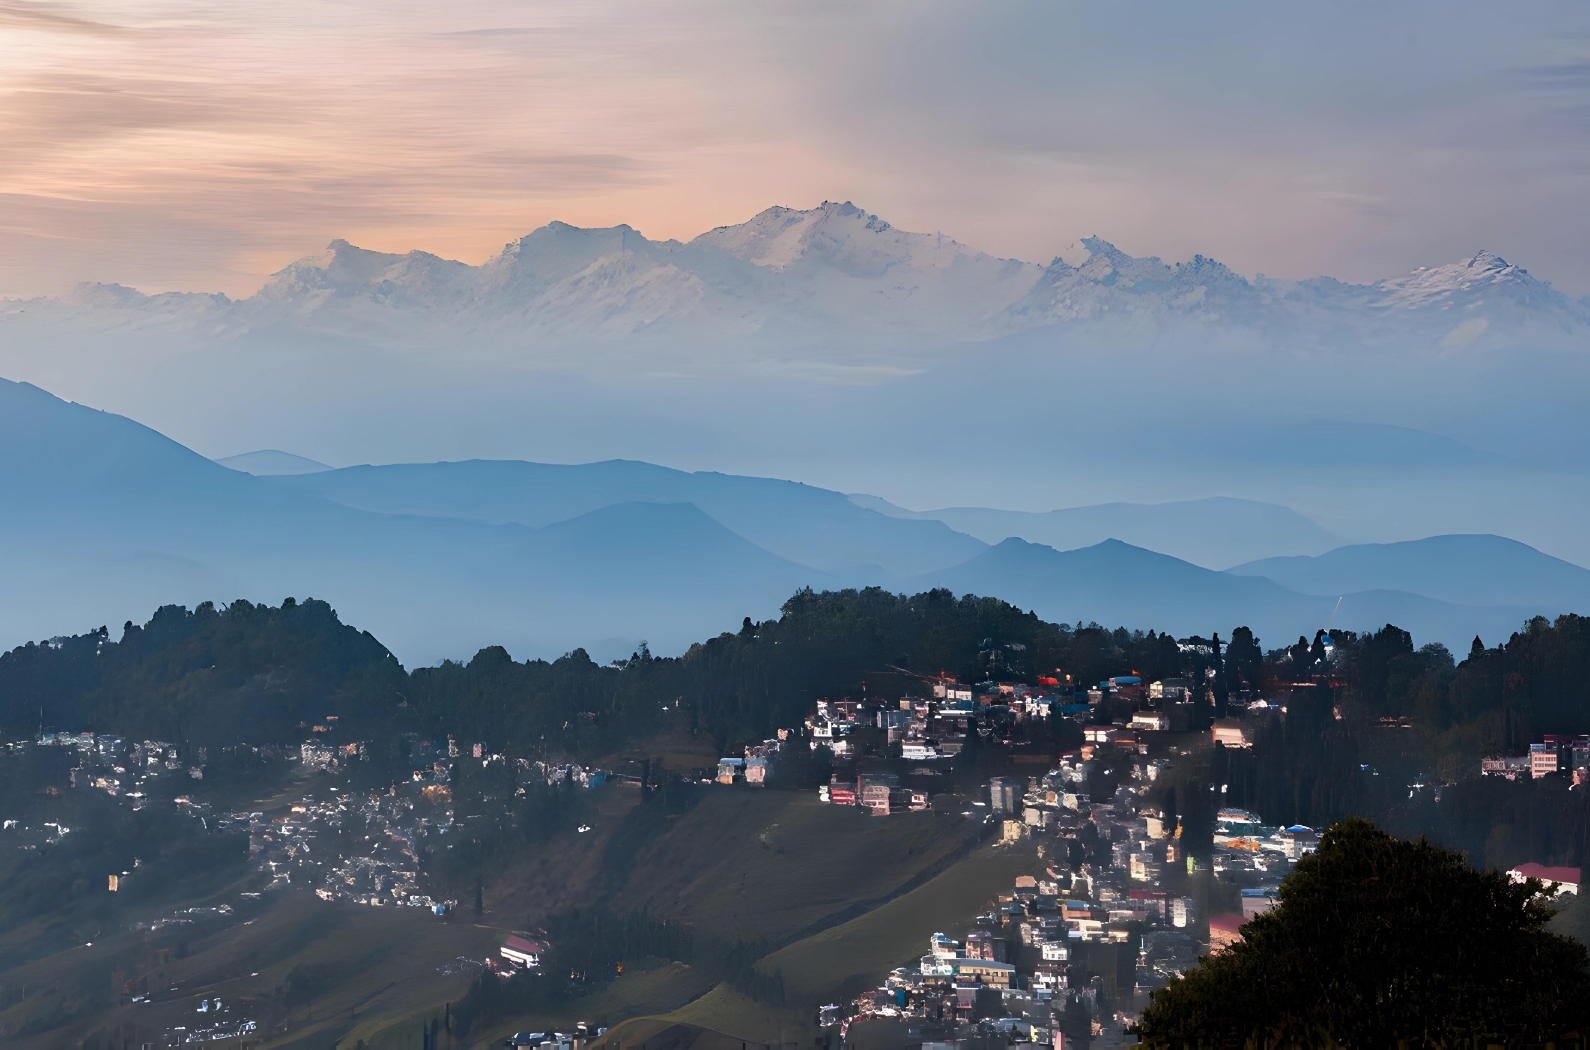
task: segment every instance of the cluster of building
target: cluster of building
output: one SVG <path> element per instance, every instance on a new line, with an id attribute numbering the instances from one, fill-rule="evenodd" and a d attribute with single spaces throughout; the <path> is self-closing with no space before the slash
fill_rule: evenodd
<path id="1" fill-rule="evenodd" d="M 1503 777 L 1509 780 L 1524 778 L 1540 778 L 1556 774 L 1571 774 L 1574 786 L 1580 786 L 1590 779 L 1590 735 L 1545 734 L 1541 742 L 1531 744 L 1527 754 L 1501 755 L 1484 758 L 1481 762 L 1481 775 Z"/>
<path id="2" fill-rule="evenodd" d="M 746 746 L 742 756 L 728 756 L 720 758 L 714 779 L 716 783 L 727 785 L 742 783 L 757 785 L 765 784 L 770 768 L 790 734 L 789 730 L 780 729 L 776 738 L 768 739 L 759 744 Z"/>
<path id="3" fill-rule="evenodd" d="M 1243 870 L 1266 872 L 1286 869 L 1289 863 L 1317 848 L 1318 834 L 1315 829 L 1303 825 L 1281 826 L 1264 825 L 1259 815 L 1237 808 L 1226 808 L 1219 810 L 1213 840 L 1215 848 L 1213 866 L 1217 872 Z"/>
<path id="4" fill-rule="evenodd" d="M 1087 1024 L 1096 1035 L 1105 1024 L 1130 1022 L 1145 993 L 1180 974 L 1202 955 L 1238 940 L 1241 924 L 1275 906 L 1281 868 L 1310 848 L 1313 834 L 1303 828 L 1271 829 L 1265 839 L 1276 860 L 1271 877 L 1239 889 L 1242 913 L 1204 916 L 1209 936 L 1203 937 L 1193 897 L 1164 885 L 1188 886 L 1188 879 L 1160 879 L 1167 866 L 1185 859 L 1178 851 L 1181 831 L 1154 814 L 1133 814 L 1123 800 L 1082 806 L 1047 825 L 1007 819 L 1007 839 L 1039 834 L 1055 837 L 1040 844 L 1040 854 L 1063 854 L 1070 841 L 1086 842 L 1088 860 L 1069 866 L 1056 862 L 1036 876 L 1020 876 L 960 941 L 935 932 L 918 964 L 896 969 L 880 987 L 850 1003 L 850 1023 L 875 1015 L 908 1018 L 925 1042 L 1001 1035 L 1008 1041 L 1052 1042 L 1057 1028 Z M 1009 778 L 997 778 L 990 784 L 990 804 L 1007 811 L 1052 804 L 1053 790 L 1036 785 L 1016 798 Z M 1216 858 L 1226 849 L 1247 850 L 1239 840 L 1259 831 L 1248 813 L 1223 810 Z M 1043 779 L 1064 782 L 1058 769 Z"/>
<path id="5" fill-rule="evenodd" d="M 12 741 L 0 746 L 0 759 L 19 759 L 34 747 L 71 748 L 77 763 L 68 771 L 70 789 L 102 790 L 134 810 L 143 809 L 150 802 L 147 791 L 152 778 L 180 776 L 185 784 L 190 776 L 202 775 L 202 767 L 189 767 L 173 746 L 157 741 L 146 741 L 129 745 L 125 739 L 111 735 L 52 733 L 30 740 Z M 53 820 L 32 824 L 21 819 L 0 817 L 0 845 L 29 852 L 59 844 L 73 831 L 71 827 Z M 172 800 L 178 813 L 193 819 L 205 833 L 229 830 L 228 822 L 214 818 L 208 805 L 195 804 L 187 795 L 178 795 Z M 127 880 L 136 877 L 135 869 L 105 873 L 108 892 L 121 892 L 128 888 Z M 46 794 L 59 794 L 61 786 L 48 783 L 39 789 Z M 196 761 L 203 763 L 202 749 L 197 750 Z"/>
<path id="6" fill-rule="evenodd" d="M 879 986 L 849 1003 L 849 1015 L 841 1023 L 845 1035 L 854 1023 L 878 1016 L 905 1018 L 923 1043 L 962 1043 L 980 1037 L 1002 1037 L 1005 1041 L 1063 1045 L 1063 1030 L 1069 1028 L 1076 1034 L 1099 1034 L 1107 1023 L 1128 1018 L 1137 986 L 1144 936 L 1123 926 L 1105 932 L 1112 913 L 1143 910 L 1125 900 L 1111 906 L 1073 897 L 1085 888 L 1050 868 L 1047 877 L 1019 876 L 1010 893 L 1000 895 L 991 910 L 979 916 L 961 941 L 936 932 L 928 940 L 928 951 L 914 965 L 898 968 Z M 1184 965 L 1196 957 L 1189 950 Z"/>
<path id="7" fill-rule="evenodd" d="M 232 1020 L 218 1020 L 208 1025 L 197 1025 L 193 1027 L 178 1026 L 164 1030 L 164 1045 L 169 1047 L 235 1040 L 258 1035 L 258 1024 L 250 1019 Z"/>
<path id="8" fill-rule="evenodd" d="M 860 806 L 867 809 L 875 816 L 886 816 L 892 813 L 927 810 L 930 804 L 928 791 L 899 786 L 897 775 L 886 773 L 858 773 L 853 769 L 833 773 L 829 784 L 819 786 L 819 795 L 823 801 L 835 804 Z"/>
<path id="9" fill-rule="evenodd" d="M 76 755 L 76 763 L 69 773 L 70 787 L 103 790 L 113 796 L 123 796 L 131 800 L 134 809 L 143 809 L 151 778 L 180 777 L 202 779 L 207 757 L 204 747 L 185 755 L 178 746 L 169 742 L 148 740 L 133 743 L 118 735 L 88 733 L 41 732 L 34 742 L 34 746 L 71 749 Z M 11 746 L 26 746 L 25 742 Z"/>
<path id="10" fill-rule="evenodd" d="M 428 895 L 420 859 L 425 839 L 449 835 L 473 818 L 454 819 L 450 787 L 457 761 L 512 764 L 521 793 L 535 782 L 597 787 L 613 776 L 606 771 L 568 763 L 537 762 L 490 753 L 483 743 L 464 749 L 451 736 L 443 741 L 409 740 L 410 785 L 362 796 L 330 786 L 324 795 L 304 794 L 279 812 L 212 813 L 210 805 L 180 794 L 173 799 L 178 811 L 196 820 L 207 833 L 247 832 L 251 859 L 278 884 L 309 885 L 325 900 L 348 900 L 365 905 L 426 907 L 442 915 L 457 903 Z M 72 749 L 75 762 L 68 774 L 71 787 L 104 791 L 139 810 L 150 803 L 154 779 L 182 777 L 182 783 L 203 779 L 208 754 L 202 746 L 189 751 L 163 740 L 132 741 L 110 734 L 52 732 L 4 745 L 6 754 L 18 755 L 32 747 Z M 337 772 L 368 758 L 365 742 L 333 742 L 337 718 L 329 715 L 310 729 L 315 734 L 296 748 L 250 748 L 268 760 L 295 763 L 304 772 Z M 0 833 L 17 848 L 34 849 L 60 842 L 72 829 L 52 822 L 33 827 L 0 817 Z M 107 873 L 108 890 L 121 893 L 136 871 Z M 360 828 L 360 836 L 344 837 L 341 830 L 352 823 Z M 191 915 L 155 921 L 167 924 L 191 921 Z M 347 853 L 338 843 L 357 843 L 357 848 Z M 763 763 L 768 751 L 757 749 L 754 756 Z M 154 796 L 169 799 L 170 785 Z M 416 807 L 420 799 L 433 805 Z"/>
<path id="11" fill-rule="evenodd" d="M 445 835 L 455 828 L 450 812 L 433 817 L 416 815 L 413 800 L 395 795 L 372 795 L 360 798 L 344 794 L 319 803 L 310 796 L 293 805 L 288 814 L 276 816 L 262 829 L 257 823 L 251 831 L 251 851 L 262 845 L 261 861 L 277 878 L 290 877 L 295 866 L 320 880 L 315 893 L 325 900 L 345 900 L 364 905 L 427 907 L 442 913 L 454 902 L 439 902 L 422 892 L 423 874 L 418 845 L 427 835 Z M 314 858 L 310 844 L 321 830 L 335 832 L 353 815 L 369 833 L 367 851 Z"/>
<path id="12" fill-rule="evenodd" d="M 1058 698 L 1022 685 L 1001 685 L 979 698 L 970 688 L 948 679 L 933 682 L 931 697 L 906 697 L 894 702 L 820 699 L 805 724 L 810 748 L 828 748 L 834 759 L 830 782 L 818 788 L 821 799 L 832 804 L 861 806 L 877 816 L 930 809 L 930 779 L 949 773 L 970 736 L 1009 746 L 1021 746 L 1021 724 L 1033 719 L 1046 719 Z M 900 773 L 878 769 L 884 759 L 907 762 L 908 778 L 919 783 L 902 785 Z"/>
<path id="13" fill-rule="evenodd" d="M 361 796 L 333 788 L 323 800 L 307 794 L 292 803 L 284 814 L 236 813 L 228 819 L 248 826 L 250 857 L 279 884 L 314 885 L 316 895 L 327 901 L 343 900 L 362 905 L 424 907 L 443 915 L 457 903 L 435 899 L 426 893 L 421 854 L 425 838 L 446 836 L 459 828 L 452 812 L 417 811 L 414 799 L 394 792 Z M 350 824 L 364 830 L 366 837 L 341 836 L 337 833 Z M 362 844 L 357 851 L 337 852 L 338 841 Z"/>
<path id="14" fill-rule="evenodd" d="M 502 1044 L 510 1050 L 582 1050 L 594 1039 L 599 1039 L 607 1032 L 607 1028 L 592 1026 L 583 1021 L 578 1023 L 573 1033 L 530 1031 L 522 1031 L 506 1038 Z"/>
<path id="15" fill-rule="evenodd" d="M 364 905 L 426 907 L 441 916 L 456 906 L 456 901 L 436 898 L 428 893 L 421 859 L 426 843 L 458 832 L 484 816 L 457 817 L 451 807 L 451 785 L 458 762 L 501 763 L 513 768 L 520 795 L 534 783 L 594 788 L 614 778 L 611 772 L 573 763 L 552 763 L 494 754 L 481 742 L 465 748 L 450 736 L 444 741 L 410 740 L 411 775 L 405 788 L 358 795 L 331 787 L 326 797 L 304 796 L 292 803 L 285 814 L 234 814 L 249 821 L 250 851 L 276 881 L 314 884 L 316 894 L 326 900 L 343 900 Z M 335 749 L 332 762 L 362 758 L 364 745 L 346 744 Z M 339 835 L 343 826 L 358 825 L 368 836 L 361 840 Z M 364 842 L 357 852 L 337 853 L 332 843 Z M 329 744 L 305 743 L 302 748 L 327 748 Z M 313 768 L 337 768 L 320 765 L 318 753 Z"/>
<path id="16" fill-rule="evenodd" d="M 1173 759 L 1149 754 L 1168 708 L 1182 703 L 1189 684 L 1169 681 L 1146 686 L 1131 675 L 1101 682 L 1086 705 L 1072 704 L 1068 695 L 1008 697 L 1012 718 L 1037 717 L 1043 701 L 1065 714 L 1093 715 L 1082 744 L 1040 775 L 993 777 L 985 800 L 972 800 L 1000 822 L 1003 842 L 1031 841 L 1047 865 L 1040 875 L 1021 877 L 960 942 L 935 933 L 929 953 L 850 1005 L 852 1020 L 878 1015 L 906 1017 L 926 1042 L 999 1035 L 1010 1041 L 1049 1042 L 1058 1029 L 1086 1023 L 1094 1029 L 1128 1020 L 1146 992 L 1181 974 L 1201 955 L 1239 939 L 1241 924 L 1276 905 L 1278 886 L 1296 860 L 1317 846 L 1313 828 L 1264 825 L 1256 815 L 1236 808 L 1220 809 L 1212 846 L 1190 851 L 1179 820 L 1148 805 L 1149 789 L 1170 770 Z M 893 786 L 875 775 L 860 775 L 853 790 L 836 776 L 824 793 L 830 802 L 862 804 L 883 798 Z M 1120 701 L 1142 706 L 1109 724 L 1098 723 L 1099 705 Z M 1002 720 L 968 712 L 967 732 L 998 734 Z M 1245 747 L 1244 721 L 1234 719 L 1223 741 L 1216 723 L 1210 740 Z M 1225 905 L 1211 910 L 1200 900 L 1240 900 L 1240 913 Z M 1155 755 L 1176 754 L 1176 748 L 1154 747 Z M 1001 703 L 991 696 L 981 708 Z"/>
<path id="17" fill-rule="evenodd" d="M 901 756 L 913 762 L 930 762 L 958 755 L 968 731 L 976 722 L 979 706 L 970 689 L 952 682 L 935 682 L 933 698 L 907 698 L 887 706 L 869 701 L 819 699 L 814 712 L 805 722 L 811 748 L 827 747 L 838 760 L 862 757 L 852 738 L 858 728 L 875 728 L 882 731 L 882 742 L 886 748 L 899 744 Z"/>

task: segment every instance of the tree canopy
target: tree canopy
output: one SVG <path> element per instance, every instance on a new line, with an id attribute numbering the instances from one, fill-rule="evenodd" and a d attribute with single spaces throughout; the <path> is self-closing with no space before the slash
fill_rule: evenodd
<path id="1" fill-rule="evenodd" d="M 1482 1046 L 1486 1040 L 1538 1040 L 1583 1026 L 1590 1017 L 1590 982 L 1585 946 L 1544 929 L 1551 912 L 1534 881 L 1515 885 L 1500 873 L 1473 870 L 1461 854 L 1420 841 L 1399 841 L 1364 819 L 1351 819 L 1332 826 L 1281 887 L 1279 906 L 1242 926 L 1242 941 L 1207 957 L 1182 977 L 1155 993 L 1138 1029 L 1145 1044 L 1155 1047 L 1393 1047 L 1403 1040 L 1430 1047 Z"/>

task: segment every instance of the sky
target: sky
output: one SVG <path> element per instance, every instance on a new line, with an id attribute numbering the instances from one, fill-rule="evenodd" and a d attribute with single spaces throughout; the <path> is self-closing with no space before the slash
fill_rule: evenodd
<path id="1" fill-rule="evenodd" d="M 1307 4 L 1168 0 L 1006 0 L 986 3 L 699 0 L 417 3 L 412 0 L 0 1 L 0 295 L 58 294 L 81 280 L 122 282 L 145 290 L 254 291 L 269 273 L 339 237 L 382 251 L 426 250 L 478 264 L 514 238 L 553 219 L 597 227 L 626 222 L 649 236 L 687 238 L 778 204 L 796 207 L 849 199 L 905 229 L 939 231 L 994 254 L 1045 262 L 1095 233 L 1131 252 L 1181 260 L 1201 251 L 1249 274 L 1371 280 L 1492 250 L 1576 295 L 1590 287 L 1590 5 L 1530 0 Z"/>

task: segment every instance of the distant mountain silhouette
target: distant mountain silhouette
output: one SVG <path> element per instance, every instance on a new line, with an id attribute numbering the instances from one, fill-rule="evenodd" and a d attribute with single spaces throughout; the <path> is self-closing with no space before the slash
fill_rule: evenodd
<path id="1" fill-rule="evenodd" d="M 1459 606 L 1404 592 L 1379 589 L 1349 594 L 1332 621 L 1335 597 L 1301 595 L 1267 579 L 1213 571 L 1115 540 L 1064 553 L 1012 537 L 962 565 L 913 580 L 917 586 L 944 586 L 957 593 L 994 594 L 1052 621 L 1135 627 L 1152 624 L 1177 635 L 1223 633 L 1240 624 L 1251 627 L 1267 647 L 1278 647 L 1328 625 L 1355 630 L 1374 630 L 1391 621 L 1414 634 L 1417 644 L 1440 640 L 1455 650 L 1475 634 L 1500 638 L 1519 628 L 1529 614 L 1527 607 Z"/>
<path id="2" fill-rule="evenodd" d="M 599 659 L 624 656 L 644 638 L 661 654 L 740 623 L 771 616 L 797 588 L 878 585 L 901 591 L 937 586 L 1004 598 L 1054 619 L 1201 634 L 1247 624 L 1273 645 L 1323 626 L 1336 602 L 1330 595 L 1305 595 L 1262 577 L 1217 572 L 1114 540 L 1066 552 L 1012 538 L 990 547 L 939 522 L 891 517 L 859 506 L 841 493 L 769 479 L 675 471 L 625 460 L 572 467 L 486 461 L 346 469 L 286 477 L 256 477 L 219 465 L 129 419 L 62 401 L 33 386 L 0 381 L 0 487 L 8 501 L 0 522 L 0 637 L 6 645 L 143 617 L 157 604 L 318 597 L 376 635 L 407 663 L 426 663 L 500 643 L 518 656 L 554 656 L 581 645 Z M 1529 614 L 1565 612 L 1564 604 L 1519 590 L 1518 604 L 1457 605 L 1398 590 L 1387 575 L 1348 595 L 1335 623 L 1359 630 L 1395 621 L 1422 641 L 1443 640 L 1453 647 L 1514 630 Z"/>
<path id="3" fill-rule="evenodd" d="M 216 462 L 229 468 L 258 476 L 294 475 L 326 471 L 333 468 L 318 461 L 272 449 L 256 451 L 235 456 L 219 458 Z"/>
<path id="4" fill-rule="evenodd" d="M 751 616 L 768 617 L 800 586 L 834 586 L 835 578 L 770 554 L 688 505 L 628 502 L 543 528 L 361 510 L 337 504 L 314 491 L 229 470 L 130 420 L 61 401 L 33 387 L 0 381 L 0 485 L 8 494 L 7 514 L 0 517 L 0 570 L 8 599 L 0 608 L 0 635 L 9 644 L 146 616 L 157 604 L 315 596 L 329 601 L 348 618 L 376 634 L 409 664 L 468 655 L 484 644 L 504 644 L 518 655 L 555 655 L 582 644 L 603 657 L 623 655 L 642 638 L 666 652 Z"/>
<path id="5" fill-rule="evenodd" d="M 986 545 L 937 521 L 904 521 L 857 506 L 840 493 L 792 482 L 707 472 L 690 473 L 632 460 L 578 465 L 479 460 L 454 463 L 359 466 L 278 481 L 274 484 L 306 487 L 344 505 L 370 511 L 542 526 L 623 501 L 691 503 L 733 531 L 785 559 L 842 577 L 878 583 L 961 562 L 986 549 Z"/>
<path id="6" fill-rule="evenodd" d="M 1557 604 L 1566 610 L 1590 614 L 1590 570 L 1548 555 L 1517 541 L 1494 535 L 1447 535 L 1397 543 L 1344 546 L 1314 557 L 1280 557 L 1246 562 L 1230 569 L 1231 574 L 1266 577 L 1293 590 L 1311 594 L 1339 594 L 1374 587 L 1386 587 L 1418 593 L 1449 602 L 1469 604 Z"/>
<path id="7" fill-rule="evenodd" d="M 1328 550 L 1336 540 L 1331 534 L 1306 517 L 1284 506 L 1223 497 L 1158 504 L 1114 503 L 1034 513 L 971 507 L 957 507 L 918 512 L 906 511 L 875 497 L 853 494 L 852 502 L 894 516 L 943 521 L 954 529 L 992 544 L 1012 536 L 1064 550 L 1088 546 L 1113 538 L 1215 569 L 1260 552 L 1303 553 Z"/>

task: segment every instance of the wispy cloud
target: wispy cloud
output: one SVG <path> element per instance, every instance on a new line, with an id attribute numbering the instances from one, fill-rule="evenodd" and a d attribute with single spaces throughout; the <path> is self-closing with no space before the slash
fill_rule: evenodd
<path id="1" fill-rule="evenodd" d="M 118 34 L 124 32 L 123 27 L 76 16 L 70 13 L 66 5 L 22 2 L 18 0 L 0 0 L 0 28 L 6 28 L 95 35 Z"/>

